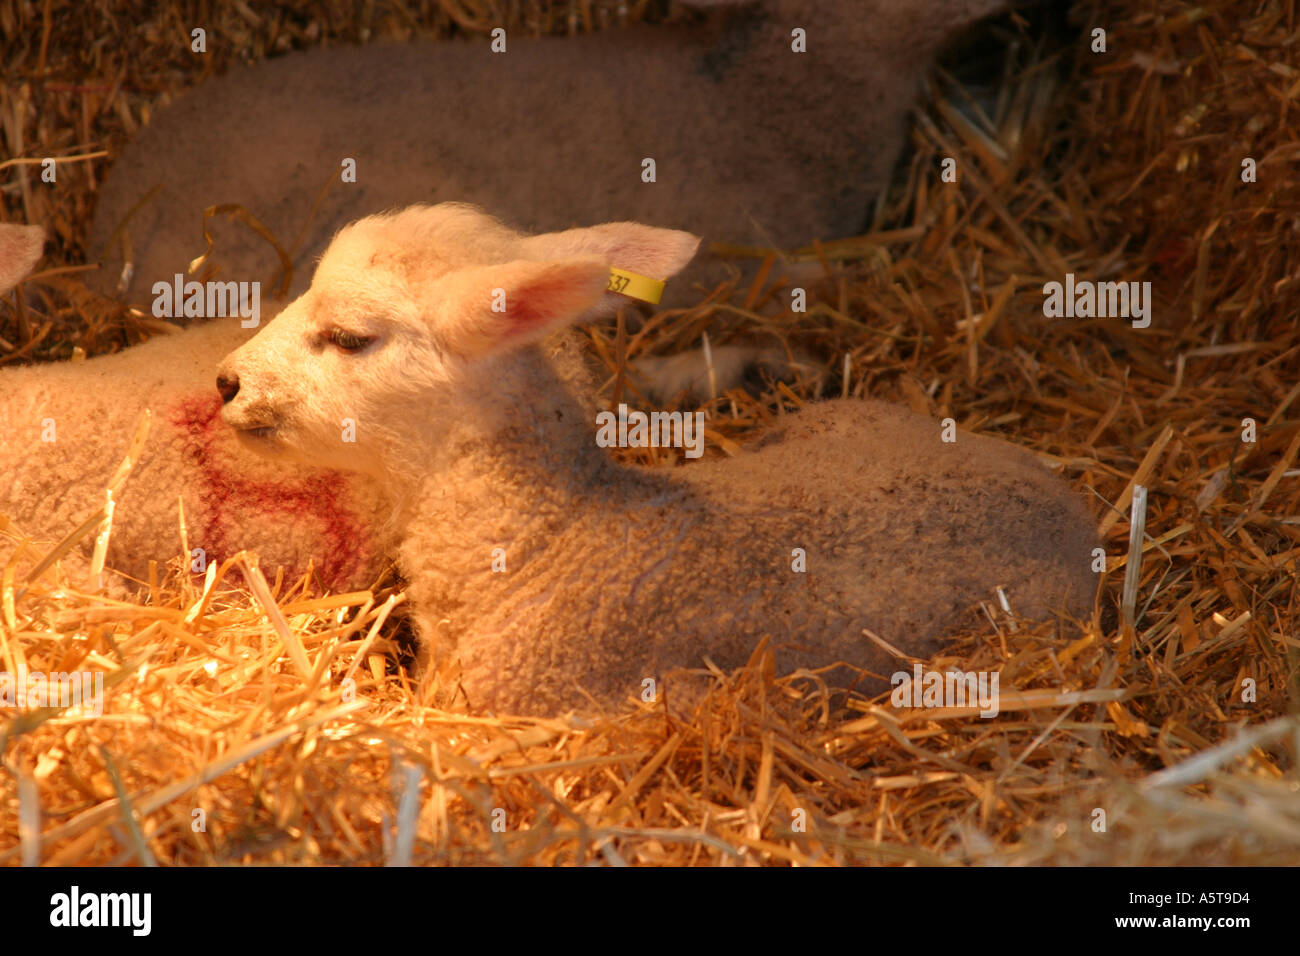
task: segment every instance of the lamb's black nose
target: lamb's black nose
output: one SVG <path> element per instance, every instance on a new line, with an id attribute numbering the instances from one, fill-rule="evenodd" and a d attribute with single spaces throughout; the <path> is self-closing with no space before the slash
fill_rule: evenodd
<path id="1" fill-rule="evenodd" d="M 239 378 L 235 373 L 218 373 L 216 384 L 224 405 L 235 398 L 238 393 L 240 386 Z"/>

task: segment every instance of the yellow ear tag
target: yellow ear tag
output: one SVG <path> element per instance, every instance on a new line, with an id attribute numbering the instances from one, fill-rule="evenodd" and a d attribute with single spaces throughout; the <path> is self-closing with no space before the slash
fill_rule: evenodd
<path id="1" fill-rule="evenodd" d="M 611 267 L 607 290 L 653 304 L 659 304 L 666 282 L 632 272 Z"/>

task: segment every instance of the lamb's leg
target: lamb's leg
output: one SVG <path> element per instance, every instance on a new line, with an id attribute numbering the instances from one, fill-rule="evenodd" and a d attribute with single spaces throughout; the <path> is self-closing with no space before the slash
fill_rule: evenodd
<path id="1" fill-rule="evenodd" d="M 811 359 L 799 352 L 792 358 L 781 347 L 756 344 L 737 344 L 712 347 L 707 353 L 701 348 L 666 356 L 645 356 L 629 362 L 629 373 L 633 385 L 655 405 L 666 405 L 675 401 L 699 403 L 743 385 L 751 374 L 757 372 L 779 379 L 790 380 L 802 371 L 812 369 Z"/>

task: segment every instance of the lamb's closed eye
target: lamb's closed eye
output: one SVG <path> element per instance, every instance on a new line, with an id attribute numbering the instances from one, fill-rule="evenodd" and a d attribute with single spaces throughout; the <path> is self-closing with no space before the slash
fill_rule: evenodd
<path id="1" fill-rule="evenodd" d="M 327 335 L 328 341 L 344 353 L 353 354 L 363 351 L 377 340 L 377 336 L 356 333 L 335 327 Z"/>

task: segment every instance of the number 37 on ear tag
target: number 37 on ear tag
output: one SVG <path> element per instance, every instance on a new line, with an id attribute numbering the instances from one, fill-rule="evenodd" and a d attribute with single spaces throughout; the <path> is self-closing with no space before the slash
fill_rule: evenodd
<path id="1" fill-rule="evenodd" d="M 607 290 L 653 304 L 660 302 L 665 284 L 663 280 L 658 280 L 629 271 L 613 268 L 610 272 Z"/>

